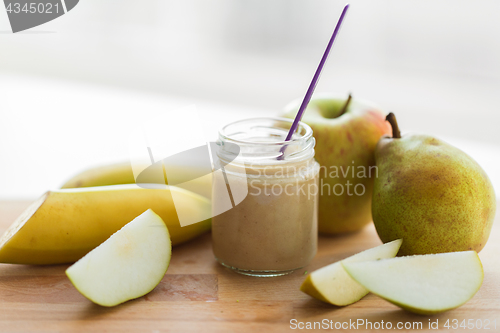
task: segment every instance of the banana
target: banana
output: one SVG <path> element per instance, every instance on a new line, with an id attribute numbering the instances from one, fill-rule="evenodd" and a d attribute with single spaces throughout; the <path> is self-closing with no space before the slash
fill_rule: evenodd
<path id="1" fill-rule="evenodd" d="M 113 164 L 95 167 L 84 171 L 76 175 L 63 184 L 62 189 L 101 186 L 124 184 L 135 184 L 135 179 L 130 162 L 123 162 Z M 205 176 L 193 179 L 187 184 L 183 184 L 183 188 L 211 199 L 212 181 L 211 175 L 205 175 Z M 174 167 L 170 166 L 168 169 L 182 175 L 190 175 L 197 174 L 195 166 L 179 165 Z M 164 166 L 163 168 L 165 184 L 166 182 L 168 184 Z"/>
<path id="2" fill-rule="evenodd" d="M 91 187 L 100 186 L 126 184 L 135 184 L 135 179 L 130 162 L 122 162 L 124 163 L 119 163 L 95 167 L 84 171 L 76 175 L 70 179 L 61 187 L 62 189 L 69 188 Z"/>
<path id="3" fill-rule="evenodd" d="M 150 208 L 163 219 L 168 228 L 173 245 L 185 242 L 209 230 L 212 224 L 210 219 L 183 227 L 180 226 L 178 216 L 188 216 L 196 222 L 211 215 L 211 203 L 206 197 L 172 186 L 163 186 L 163 188 L 142 188 L 134 184 L 130 184 L 49 191 L 27 208 L 23 214 L 11 225 L 0 239 L 0 262 L 20 264 L 58 264 L 75 262 L 103 242 L 126 224 Z M 171 194 L 175 194 L 175 207 Z"/>

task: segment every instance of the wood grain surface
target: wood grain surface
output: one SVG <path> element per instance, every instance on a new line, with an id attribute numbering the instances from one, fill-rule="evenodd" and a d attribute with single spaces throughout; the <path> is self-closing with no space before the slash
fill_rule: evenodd
<path id="1" fill-rule="evenodd" d="M 308 267 L 288 276 L 273 278 L 255 278 L 236 274 L 218 265 L 213 258 L 210 233 L 174 248 L 171 263 L 167 273 L 160 284 L 148 295 L 112 308 L 105 308 L 94 304 L 78 293 L 63 273 L 69 265 L 43 266 L 32 266 L 0 264 L 0 332 L 102 332 L 106 331 L 137 332 L 285 332 L 303 331 L 295 328 L 294 319 L 302 325 L 317 322 L 328 322 L 332 331 L 342 323 L 345 327 L 336 331 L 344 331 L 349 321 L 359 323 L 357 331 L 384 331 L 377 324 L 386 328 L 389 322 L 395 331 L 398 325 L 412 325 L 416 331 L 427 331 L 430 323 L 439 323 L 439 331 L 500 332 L 500 214 L 498 214 L 488 243 L 480 254 L 485 274 L 484 283 L 473 299 L 460 308 L 433 316 L 421 316 L 406 312 L 372 294 L 368 295 L 358 302 L 346 307 L 337 307 L 321 303 L 298 290 L 306 271 L 311 271 L 381 243 L 372 224 L 358 233 L 335 237 L 320 237 L 318 253 L 313 261 Z M 0 232 L 2 233 L 27 206 L 30 202 L 0 201 Z M 444 328 L 447 319 L 452 326 L 456 319 L 459 328 Z M 465 318 L 465 326 L 473 322 L 474 328 L 466 329 L 459 326 Z M 489 330 L 478 329 L 479 324 L 485 325 L 489 320 Z"/>

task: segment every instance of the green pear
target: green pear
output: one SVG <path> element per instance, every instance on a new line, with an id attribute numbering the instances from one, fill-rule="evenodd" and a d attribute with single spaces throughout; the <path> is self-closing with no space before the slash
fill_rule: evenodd
<path id="1" fill-rule="evenodd" d="M 328 94 L 329 95 L 317 95 L 309 103 L 302 120 L 311 127 L 316 141 L 315 152 L 315 157 L 321 167 L 320 172 L 320 194 L 318 212 L 318 228 L 320 233 L 327 234 L 334 234 L 357 231 L 372 221 L 371 212 L 371 200 L 375 167 L 374 152 L 378 140 L 385 134 L 390 134 L 390 126 L 385 120 L 385 113 L 371 103 L 350 97 L 346 100 L 344 96 Z M 294 118 L 300 105 L 300 99 L 290 103 L 285 109 L 285 117 Z"/>
<path id="2" fill-rule="evenodd" d="M 393 128 L 393 138 L 383 137 L 377 145 L 375 156 L 378 173 L 374 186 L 372 207 L 373 219 L 378 234 L 383 243 L 403 237 L 404 241 L 398 255 L 424 254 L 471 250 L 478 252 L 484 247 L 488 239 L 493 222 L 496 208 L 496 200 L 492 184 L 483 169 L 470 157 L 460 150 L 431 136 L 416 134 L 401 136 L 394 115 L 390 114 L 387 118 Z"/>
<path id="3" fill-rule="evenodd" d="M 484 275 L 482 265 L 476 252 L 472 251 L 410 256 L 373 261 L 355 262 L 342 261 L 342 266 L 352 278 L 369 291 L 406 310 L 419 314 L 427 315 L 440 313 L 461 306 L 473 297 L 481 287 Z"/>

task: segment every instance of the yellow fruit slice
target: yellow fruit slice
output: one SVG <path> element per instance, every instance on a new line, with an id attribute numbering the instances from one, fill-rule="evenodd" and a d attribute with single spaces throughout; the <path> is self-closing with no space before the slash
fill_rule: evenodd
<path id="1" fill-rule="evenodd" d="M 395 257 L 402 243 L 401 238 L 394 241 L 369 249 L 342 260 L 319 269 L 309 274 L 302 284 L 300 290 L 309 295 L 324 302 L 339 306 L 343 306 L 351 304 L 358 301 L 368 293 L 368 290 L 351 278 L 344 269 L 341 263 L 360 262 Z"/>

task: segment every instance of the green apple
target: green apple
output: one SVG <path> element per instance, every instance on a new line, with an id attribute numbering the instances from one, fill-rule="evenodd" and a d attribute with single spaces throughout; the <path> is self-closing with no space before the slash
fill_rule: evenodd
<path id="1" fill-rule="evenodd" d="M 377 175 L 374 156 L 374 151 L 379 138 L 391 131 L 390 125 L 385 121 L 385 113 L 378 107 L 369 102 L 353 98 L 343 113 L 343 108 L 346 103 L 347 96 L 332 95 L 319 95 L 311 100 L 301 120 L 313 128 L 313 135 L 316 140 L 315 157 L 321 166 L 320 173 L 320 193 L 318 213 L 318 222 L 319 232 L 327 234 L 333 234 L 356 231 L 372 221 L 371 210 L 371 199 L 373 187 L 373 180 Z M 296 100 L 288 105 L 285 109 L 285 117 L 294 118 L 300 105 L 300 100 Z"/>
<path id="2" fill-rule="evenodd" d="M 313 297 L 324 302 L 339 306 L 344 306 L 356 302 L 366 295 L 369 291 L 351 278 L 346 272 L 340 262 L 358 262 L 376 260 L 395 257 L 401 245 L 402 240 L 396 240 L 364 251 L 340 261 L 321 268 L 309 274 L 301 285 L 300 290 Z"/>
<path id="3" fill-rule="evenodd" d="M 427 315 L 443 312 L 461 306 L 473 297 L 482 285 L 483 277 L 483 268 L 476 251 L 457 252 L 401 257 L 376 261 L 353 263 L 343 262 L 342 265 L 351 277 L 371 292 L 402 308 L 415 313 Z"/>
<path id="4" fill-rule="evenodd" d="M 140 297 L 150 292 L 159 284 L 166 272 L 171 258 L 171 242 L 168 230 L 162 219 L 151 210 L 147 210 L 125 226 L 66 270 L 66 274 L 79 292 L 90 300 L 102 306 L 114 306 L 129 300 Z"/>

